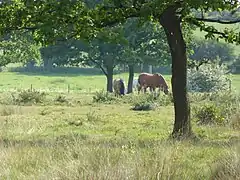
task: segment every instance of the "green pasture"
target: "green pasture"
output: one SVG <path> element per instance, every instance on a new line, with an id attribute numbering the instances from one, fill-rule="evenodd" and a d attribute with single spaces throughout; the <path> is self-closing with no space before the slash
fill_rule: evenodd
<path id="1" fill-rule="evenodd" d="M 50 75 L 14 73 L 10 72 L 0 72 L 0 91 L 0 149 L 0 179 L 88 179 L 187 179 L 236 179 L 240 177 L 238 170 L 240 158 L 239 129 L 235 129 L 229 126 L 200 126 L 193 120 L 193 129 L 199 139 L 180 141 L 175 141 L 168 139 L 173 127 L 174 112 L 172 104 L 158 107 L 154 110 L 146 111 L 131 111 L 132 102 L 127 99 L 136 99 L 141 96 L 136 94 L 123 97 L 109 103 L 96 103 L 92 101 L 94 94 L 97 90 L 105 89 L 107 79 L 102 75 L 87 76 L 83 75 L 69 75 L 54 74 Z M 31 88 L 31 83 L 33 88 L 44 90 L 53 90 L 48 95 L 47 103 L 17 105 L 12 102 L 12 94 L 14 90 Z M 240 89 L 240 75 L 232 75 L 232 83 L 236 89 Z M 55 103 L 54 98 L 64 96 L 67 101 Z M 121 77 L 127 82 L 128 73 L 115 75 L 114 78 Z M 165 76 L 169 83 L 171 76 Z M 66 92 L 69 84 L 70 92 Z M 198 101 L 192 104 L 198 105 Z"/>
<path id="2" fill-rule="evenodd" d="M 56 92 L 54 91 L 65 92 L 72 91 L 82 93 L 87 93 L 94 92 L 98 90 L 106 89 L 106 77 L 103 75 L 89 75 L 87 76 L 83 74 L 69 74 L 71 75 L 65 74 L 48 74 L 28 73 L 20 74 L 22 73 L 5 72 L 1 72 L 0 83 L 0 91 L 15 91 L 21 89 L 25 89 L 32 88 L 44 91 L 49 91 Z M 232 80 L 232 84 L 235 89 L 238 90 L 240 89 L 240 75 L 231 75 L 230 77 Z M 123 78 L 127 84 L 128 80 L 128 73 L 118 74 L 114 75 L 114 78 Z M 171 75 L 164 75 L 164 77 L 170 86 Z M 135 73 L 135 78 L 139 77 L 137 73 Z"/>

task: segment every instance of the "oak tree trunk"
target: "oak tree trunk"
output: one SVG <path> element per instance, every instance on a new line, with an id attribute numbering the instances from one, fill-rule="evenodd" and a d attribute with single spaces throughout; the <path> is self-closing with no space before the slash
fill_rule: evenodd
<path id="1" fill-rule="evenodd" d="M 171 78 L 173 97 L 174 101 L 175 119 L 173 131 L 172 133 L 173 137 L 177 137 L 182 136 L 186 137 L 192 134 L 190 119 L 190 108 L 187 95 L 187 87 L 186 89 L 187 81 L 187 65 L 186 46 L 182 34 L 179 17 L 176 16 L 176 10 L 173 6 L 164 11 L 160 18 L 160 22 L 163 27 L 166 34 L 168 43 L 169 45 L 172 58 L 172 80 Z"/>
<path id="2" fill-rule="evenodd" d="M 107 72 L 106 77 L 107 75 L 107 91 L 109 92 L 113 92 L 113 67 L 108 67 L 106 68 Z"/>
<path id="3" fill-rule="evenodd" d="M 129 69 L 129 73 L 128 84 L 128 91 L 127 92 L 128 94 L 133 92 L 133 85 L 134 71 L 134 65 L 128 65 Z"/>

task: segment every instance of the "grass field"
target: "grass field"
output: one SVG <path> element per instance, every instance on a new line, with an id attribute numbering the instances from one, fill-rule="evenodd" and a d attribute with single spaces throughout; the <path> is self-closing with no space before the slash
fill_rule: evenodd
<path id="1" fill-rule="evenodd" d="M 0 91 L 15 91 L 18 89 L 22 89 L 31 88 L 31 86 L 36 89 L 46 91 L 50 91 L 57 92 L 55 91 L 64 92 L 68 92 L 68 87 L 72 91 L 82 92 L 89 93 L 94 92 L 97 90 L 101 90 L 106 88 L 106 80 L 105 76 L 101 75 L 97 75 L 87 76 L 83 74 L 70 75 L 64 74 L 47 74 L 29 73 L 19 73 L 5 72 L 1 74 L 0 85 Z M 240 89 L 240 75 L 230 75 L 233 82 L 233 87 L 238 90 Z M 128 79 L 128 75 L 129 74 L 125 73 L 114 75 L 114 78 L 119 78 L 117 77 L 123 78 L 126 83 Z M 164 75 L 164 76 L 167 81 L 170 86 L 170 82 L 171 76 L 169 75 Z M 138 76 L 135 74 L 135 78 Z"/>
<path id="2" fill-rule="evenodd" d="M 239 128 L 234 128 L 230 126 L 199 126 L 193 119 L 193 129 L 199 138 L 194 140 L 176 141 L 168 139 L 173 127 L 173 104 L 159 105 L 155 110 L 147 111 L 131 111 L 132 102 L 143 96 L 133 95 L 128 95 L 123 98 L 118 98 L 108 103 L 94 103 L 92 99 L 95 92 L 105 88 L 106 77 L 98 75 L 94 76 L 76 75 L 68 76 L 56 74 L 47 76 L 43 75 L 2 72 L 0 84 L 1 97 L 0 114 L 0 179 L 100 179 L 240 179 L 239 169 L 240 163 Z M 11 95 L 14 90 L 31 87 L 31 83 L 34 88 L 46 91 L 50 90 L 44 103 L 17 105 Z M 240 90 L 240 75 L 236 75 L 232 77 L 235 88 Z M 127 74 L 121 74 L 114 77 L 123 77 L 127 82 Z M 170 76 L 166 76 L 166 80 L 170 81 Z M 63 100 L 56 101 L 60 96 Z M 70 92 L 68 92 L 68 83 L 70 87 Z"/>

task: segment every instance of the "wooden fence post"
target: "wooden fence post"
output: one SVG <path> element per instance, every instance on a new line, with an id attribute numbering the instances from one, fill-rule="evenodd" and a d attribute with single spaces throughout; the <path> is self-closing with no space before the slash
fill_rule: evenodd
<path id="1" fill-rule="evenodd" d="M 70 85 L 68 83 L 68 93 L 70 93 Z"/>

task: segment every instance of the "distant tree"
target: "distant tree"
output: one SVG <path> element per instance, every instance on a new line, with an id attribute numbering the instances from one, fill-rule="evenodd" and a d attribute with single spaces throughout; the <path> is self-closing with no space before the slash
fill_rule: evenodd
<path id="1" fill-rule="evenodd" d="M 81 56 L 81 52 L 86 50 L 86 43 L 83 42 L 83 41 L 71 39 L 71 40 L 59 42 L 53 45 L 49 45 L 40 49 L 42 58 L 44 63 L 44 67 L 49 70 L 52 68 L 53 64 L 55 64 L 59 66 L 70 65 L 75 65 L 79 63 L 78 61 L 78 57 Z"/>
<path id="2" fill-rule="evenodd" d="M 122 62 L 128 65 L 129 72 L 128 85 L 128 93 L 132 93 L 132 87 L 134 75 L 134 67 L 139 63 L 145 63 L 155 65 L 161 65 L 170 63 L 170 58 L 169 51 L 165 36 L 163 30 L 159 24 L 154 24 L 152 21 L 144 22 L 142 26 L 139 25 L 139 19 L 135 18 L 136 19 L 129 19 L 123 26 L 124 36 L 127 40 L 127 45 L 125 46 L 123 58 Z"/>
<path id="3" fill-rule="evenodd" d="M 232 46 L 227 44 L 223 42 L 219 42 L 215 40 L 214 40 L 195 39 L 194 39 L 191 44 L 191 49 L 192 49 L 194 53 L 191 55 L 189 57 L 194 60 L 200 61 L 204 59 L 213 60 L 219 57 L 222 62 L 232 62 L 234 59 L 234 50 Z"/>
<path id="4" fill-rule="evenodd" d="M 91 41 L 85 44 L 87 46 L 79 52 L 79 56 L 76 58 L 75 64 L 78 63 L 82 63 L 80 64 L 94 66 L 101 69 L 104 75 L 106 76 L 107 80 L 107 91 L 109 92 L 113 92 L 112 86 L 114 69 L 118 64 L 122 62 L 122 55 L 124 47 L 124 41 L 119 40 L 119 42 L 112 42 L 107 41 L 106 37 L 106 34 L 100 34 L 100 35 Z M 114 33 L 114 31 L 109 30 L 108 32 L 110 33 Z M 118 32 L 116 32 L 115 36 L 118 36 Z"/>

